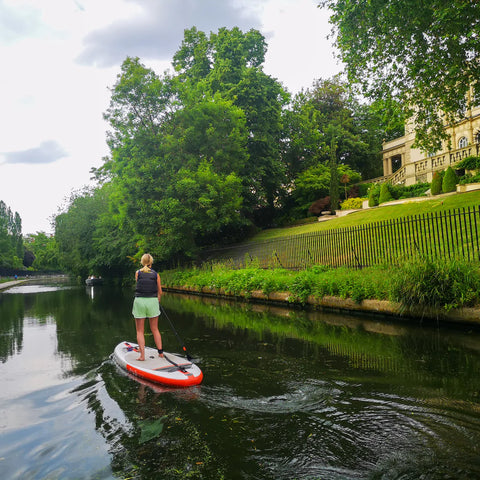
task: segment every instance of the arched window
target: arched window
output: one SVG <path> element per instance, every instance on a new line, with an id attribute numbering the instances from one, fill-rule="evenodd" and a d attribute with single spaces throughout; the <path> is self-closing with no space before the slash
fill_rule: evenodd
<path id="1" fill-rule="evenodd" d="M 465 137 L 461 137 L 458 142 L 458 147 L 461 148 L 465 148 L 468 144 L 468 139 L 464 136 Z"/>

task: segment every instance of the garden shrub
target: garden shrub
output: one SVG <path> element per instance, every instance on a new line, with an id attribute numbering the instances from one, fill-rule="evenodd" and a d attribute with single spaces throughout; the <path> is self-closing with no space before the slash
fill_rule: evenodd
<path id="1" fill-rule="evenodd" d="M 380 184 L 372 184 L 370 188 L 368 193 L 368 197 L 369 203 L 368 202 L 369 207 L 373 207 L 379 205 L 380 188 Z"/>
<path id="2" fill-rule="evenodd" d="M 375 184 L 369 183 L 363 183 L 355 186 L 358 188 L 358 195 L 356 196 L 364 197 L 368 197 L 369 192 L 370 188 Z"/>
<path id="3" fill-rule="evenodd" d="M 458 179 L 458 178 L 453 169 L 449 166 L 446 171 L 442 181 L 442 191 L 443 193 L 447 193 L 455 191 Z"/>
<path id="4" fill-rule="evenodd" d="M 406 308 L 418 307 L 422 308 L 429 307 L 446 310 L 472 305 L 480 299 L 480 271 L 478 265 L 462 260 L 439 259 L 422 256 L 416 256 L 407 260 L 397 268 L 392 283 L 392 300 L 400 302 Z"/>
<path id="5" fill-rule="evenodd" d="M 426 196 L 426 193 L 430 187 L 430 183 L 420 183 L 422 182 L 416 184 L 407 186 L 402 185 L 400 186 L 395 186 L 395 192 L 392 193 L 395 199 L 406 198 L 411 198 L 415 197 Z"/>
<path id="6" fill-rule="evenodd" d="M 431 184 L 431 194 L 433 195 L 437 195 L 441 193 L 442 191 L 442 173 L 438 171 L 435 171 L 433 175 L 432 181 Z"/>
<path id="7" fill-rule="evenodd" d="M 361 209 L 363 205 L 363 199 L 361 198 L 348 198 L 348 199 L 341 203 L 341 210 Z"/>
<path id="8" fill-rule="evenodd" d="M 390 185 L 387 181 L 381 185 L 379 199 L 379 204 L 380 204 L 393 200 L 393 197 L 390 189 Z"/>
<path id="9" fill-rule="evenodd" d="M 311 204 L 308 210 L 309 213 L 313 215 L 321 215 L 322 212 L 330 210 L 330 196 L 326 196 L 326 197 L 320 199 Z"/>
<path id="10" fill-rule="evenodd" d="M 480 169 L 480 156 L 469 156 L 467 157 L 466 157 L 462 160 L 456 165 L 455 166 L 456 169 L 475 170 Z"/>
<path id="11" fill-rule="evenodd" d="M 479 183 L 480 181 L 480 173 L 478 173 L 474 175 L 464 175 L 464 176 L 460 178 L 458 183 L 461 184 Z"/>
<path id="12" fill-rule="evenodd" d="M 347 198 L 354 198 L 362 196 L 361 194 L 360 196 L 360 189 L 358 185 L 353 185 L 348 189 Z M 365 195 L 366 197 L 367 193 L 365 190 Z"/>

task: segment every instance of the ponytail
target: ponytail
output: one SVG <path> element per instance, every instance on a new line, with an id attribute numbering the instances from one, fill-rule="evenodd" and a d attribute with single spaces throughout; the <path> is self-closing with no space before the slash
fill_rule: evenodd
<path id="1" fill-rule="evenodd" d="M 153 257 L 149 254 L 144 254 L 141 259 L 141 263 L 143 266 L 143 268 L 139 270 L 146 273 L 148 273 L 151 271 L 150 267 L 153 263 Z"/>

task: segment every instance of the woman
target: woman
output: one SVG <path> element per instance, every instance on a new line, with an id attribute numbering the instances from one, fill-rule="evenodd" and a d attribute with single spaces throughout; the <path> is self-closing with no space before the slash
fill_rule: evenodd
<path id="1" fill-rule="evenodd" d="M 151 268 L 153 263 L 153 257 L 149 254 L 144 254 L 141 259 L 142 268 L 135 273 L 136 284 L 135 295 L 132 312 L 135 319 L 136 325 L 137 341 L 140 351 L 140 357 L 136 360 L 145 361 L 145 340 L 144 333 L 145 319 L 149 318 L 150 328 L 153 335 L 156 346 L 158 350 L 159 356 L 163 357 L 162 340 L 158 327 L 158 318 L 160 314 L 160 310 L 159 306 L 162 294 L 162 290 L 160 276 Z"/>

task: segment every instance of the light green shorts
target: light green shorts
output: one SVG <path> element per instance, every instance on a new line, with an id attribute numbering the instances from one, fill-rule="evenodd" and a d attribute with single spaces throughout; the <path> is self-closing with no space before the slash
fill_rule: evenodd
<path id="1" fill-rule="evenodd" d="M 132 312 L 134 318 L 149 318 L 158 317 L 160 314 L 159 302 L 157 297 L 135 297 L 133 305 Z"/>

